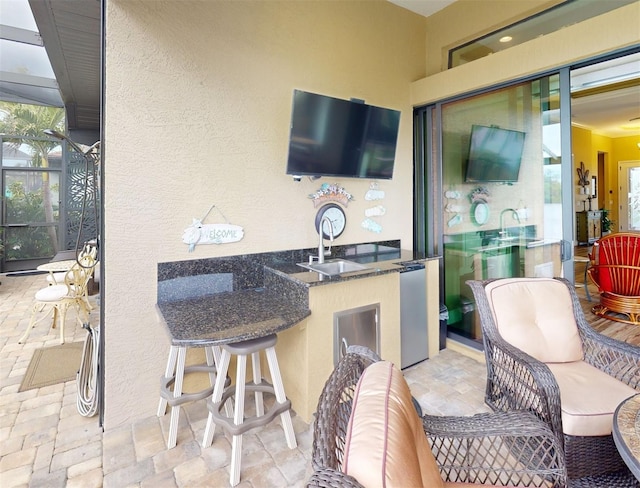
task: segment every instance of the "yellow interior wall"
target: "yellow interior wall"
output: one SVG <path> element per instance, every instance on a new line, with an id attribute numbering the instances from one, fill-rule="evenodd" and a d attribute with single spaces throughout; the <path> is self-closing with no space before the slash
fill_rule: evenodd
<path id="1" fill-rule="evenodd" d="M 157 263 L 162 262 L 318 246 L 314 222 L 316 211 L 309 197 L 324 182 L 339 183 L 355 197 L 346 209 L 347 228 L 335 245 L 397 238 L 410 249 L 412 245 L 413 126 L 408 84 L 425 76 L 425 18 L 383 0 L 334 2 L 264 1 L 197 1 L 113 0 L 106 3 L 105 136 L 103 146 L 105 161 L 105 275 L 103 281 L 105 324 L 105 429 L 154 414 L 169 346 L 167 335 L 155 312 Z M 355 179 L 304 180 L 298 183 L 285 175 L 292 97 L 295 88 L 347 99 L 355 97 L 374 105 L 402 110 L 394 178 L 378 182 L 385 195 L 386 215 L 379 220 L 384 230 L 378 235 L 361 227 L 365 209 L 372 205 L 363 198 L 371 181 Z M 194 217 L 201 218 L 213 203 L 231 223 L 244 227 L 244 239 L 234 244 L 199 246 L 190 255 L 180 236 Z M 204 223 L 225 222 L 215 208 Z"/>
<path id="2" fill-rule="evenodd" d="M 637 145 L 640 141 L 640 134 L 626 137 L 611 138 L 591 131 L 587 129 L 572 126 L 572 149 L 574 164 L 575 210 L 580 211 L 584 209 L 582 203 L 584 196 L 579 195 L 577 187 L 577 174 L 575 170 L 579 165 L 581 160 L 585 163 L 585 167 L 590 171 L 590 175 L 595 175 L 599 179 L 604 178 L 605 186 L 604 195 L 599 195 L 597 208 L 604 208 L 610 211 L 609 218 L 615 222 L 614 229 L 618 229 L 619 217 L 619 199 L 618 162 L 623 161 L 640 160 L 640 149 Z M 598 153 L 605 153 L 605 174 L 598 174 Z M 596 209 L 595 202 L 592 208 Z"/>
<path id="3" fill-rule="evenodd" d="M 576 169 L 580 167 L 580 163 L 583 162 L 586 170 L 588 170 L 590 177 L 597 174 L 597 155 L 592 152 L 592 134 L 590 130 L 577 127 L 572 127 L 572 135 L 573 183 L 572 187 L 574 192 L 574 208 L 576 212 L 582 211 L 588 208 L 588 204 L 585 205 L 587 195 L 584 195 L 579 192 L 580 188 L 578 180 L 578 175 Z"/>
<path id="4" fill-rule="evenodd" d="M 628 137 L 621 137 L 612 139 L 612 147 L 609 168 L 609 173 L 611 180 L 617 182 L 616 186 L 609 189 L 613 192 L 613 198 L 614 204 L 611 208 L 612 210 L 611 217 L 615 224 L 614 228 L 617 229 L 619 222 L 619 200 L 620 196 L 619 191 L 620 186 L 618 181 L 619 177 L 618 168 L 618 163 L 622 161 L 640 161 L 640 148 L 638 145 L 640 142 L 640 134 L 636 134 Z"/>

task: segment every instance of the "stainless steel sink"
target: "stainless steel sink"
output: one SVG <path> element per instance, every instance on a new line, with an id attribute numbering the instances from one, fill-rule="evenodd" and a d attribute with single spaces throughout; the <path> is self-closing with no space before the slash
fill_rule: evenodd
<path id="1" fill-rule="evenodd" d="M 341 259 L 327 260 L 323 263 L 297 263 L 298 266 L 320 273 L 327 276 L 337 276 L 346 273 L 365 270 L 368 267 L 355 262 Z"/>

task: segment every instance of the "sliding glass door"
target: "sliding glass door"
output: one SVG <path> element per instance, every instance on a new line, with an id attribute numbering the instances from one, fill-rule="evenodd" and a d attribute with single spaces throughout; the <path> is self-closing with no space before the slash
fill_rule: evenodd
<path id="1" fill-rule="evenodd" d="M 563 268 L 563 256 L 570 260 L 572 233 L 570 132 L 561 130 L 562 122 L 568 122 L 568 103 L 560 96 L 561 74 L 551 75 L 416 110 L 416 127 L 422 127 L 422 141 L 417 142 L 416 160 L 423 158 L 423 164 L 416 164 L 416 181 L 425 195 L 424 229 L 416 228 L 416 247 L 424 246 L 426 253 L 442 255 L 441 299 L 448 312 L 448 335 L 480 348 L 481 338 L 480 326 L 475 313 L 475 302 L 466 281 L 510 277 L 551 277 L 564 275 L 573 280 L 572 269 L 568 275 Z"/>

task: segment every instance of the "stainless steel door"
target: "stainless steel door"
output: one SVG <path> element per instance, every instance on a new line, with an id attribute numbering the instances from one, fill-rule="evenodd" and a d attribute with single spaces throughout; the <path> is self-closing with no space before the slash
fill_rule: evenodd
<path id="1" fill-rule="evenodd" d="M 426 273 L 424 267 L 411 270 L 400 273 L 401 338 L 401 368 L 405 368 L 428 358 L 428 343 L 426 309 Z"/>
<path id="2" fill-rule="evenodd" d="M 357 345 L 366 346 L 377 354 L 380 355 L 379 338 L 379 325 L 380 305 L 377 303 L 334 313 L 334 366 L 338 364 L 339 359 L 344 355 L 348 346 L 353 345 Z"/>

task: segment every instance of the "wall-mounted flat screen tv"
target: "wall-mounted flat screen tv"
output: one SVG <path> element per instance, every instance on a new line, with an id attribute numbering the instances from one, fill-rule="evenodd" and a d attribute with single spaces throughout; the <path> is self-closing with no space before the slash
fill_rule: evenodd
<path id="1" fill-rule="evenodd" d="M 520 168 L 524 144 L 525 132 L 478 125 L 472 125 L 469 154 L 465 179 L 466 182 L 517 182 Z"/>
<path id="2" fill-rule="evenodd" d="M 293 98 L 289 146 L 286 174 L 297 176 L 329 176 L 380 179 L 392 179 L 400 117 L 400 111 L 378 107 L 355 101 L 350 101 L 302 91 L 294 90 Z"/>

